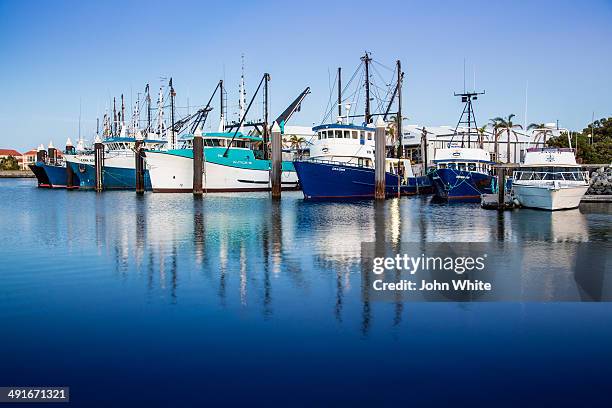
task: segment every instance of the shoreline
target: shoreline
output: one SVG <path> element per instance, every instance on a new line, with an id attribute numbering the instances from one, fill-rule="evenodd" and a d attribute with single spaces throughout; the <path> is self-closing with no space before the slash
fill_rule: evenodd
<path id="1" fill-rule="evenodd" d="M 31 170 L 0 170 L 0 178 L 35 178 L 35 176 L 32 172 Z"/>

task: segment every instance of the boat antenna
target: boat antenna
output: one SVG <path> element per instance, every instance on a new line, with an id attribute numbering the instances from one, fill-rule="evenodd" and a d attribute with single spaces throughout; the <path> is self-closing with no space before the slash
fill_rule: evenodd
<path id="1" fill-rule="evenodd" d="M 219 82 L 220 94 L 220 118 L 219 131 L 221 132 L 225 132 L 225 116 L 224 95 L 224 91 L 223 80 L 222 78 Z"/>
<path id="2" fill-rule="evenodd" d="M 364 55 L 360 58 L 364 62 L 365 70 L 365 97 L 366 101 L 365 108 L 365 121 L 366 127 L 370 122 L 371 118 L 370 107 L 370 91 L 369 68 L 369 64 L 372 60 L 367 50 Z"/>
<path id="3" fill-rule="evenodd" d="M 121 94 L 121 127 L 123 127 L 119 130 L 122 131 L 125 126 L 125 111 L 124 96 L 125 95 Z"/>
<path id="4" fill-rule="evenodd" d="M 461 148 L 465 147 L 465 143 L 464 139 L 467 134 L 467 148 L 471 147 L 471 135 L 478 132 L 477 128 L 475 115 L 473 110 L 472 101 L 477 100 L 478 96 L 483 94 L 486 92 L 473 92 L 454 93 L 454 96 L 460 96 L 462 101 L 465 105 L 450 142 L 452 144 L 454 137 L 458 135 L 460 125 L 467 125 L 467 132 L 465 126 L 461 129 Z"/>
<path id="5" fill-rule="evenodd" d="M 338 116 L 341 121 L 342 113 L 342 88 L 341 71 L 341 67 L 338 67 L 338 97 L 337 101 L 338 107 Z"/>

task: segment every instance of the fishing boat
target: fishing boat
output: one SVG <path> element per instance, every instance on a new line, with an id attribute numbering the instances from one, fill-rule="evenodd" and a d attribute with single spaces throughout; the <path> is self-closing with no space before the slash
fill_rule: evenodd
<path id="1" fill-rule="evenodd" d="M 521 206 L 551 211 L 577 208 L 589 187 L 589 173 L 580 170 L 580 166 L 576 161 L 574 149 L 570 148 L 529 148 L 526 152 L 521 168 L 513 173 L 513 194 Z"/>
<path id="2" fill-rule="evenodd" d="M 482 140 L 477 128 L 472 102 L 483 93 L 471 92 L 457 94 L 465 104 L 463 112 L 457 125 L 454 134 L 446 148 L 436 149 L 433 161 L 435 165 L 430 174 L 435 190 L 435 199 L 442 200 L 468 202 L 479 202 L 482 194 L 491 194 L 495 189 L 492 167 L 493 163 L 490 159 L 490 154 L 482 148 Z"/>
<path id="3" fill-rule="evenodd" d="M 270 177 L 271 161 L 261 158 L 261 151 L 256 149 L 263 143 L 262 137 L 230 132 L 199 133 L 195 133 L 202 136 L 204 145 L 203 152 L 203 187 L 205 192 L 219 192 L 266 191 L 270 190 Z M 193 135 L 185 135 L 180 138 L 181 145 L 178 149 L 159 150 L 145 150 L 145 159 L 150 177 L 153 192 L 193 192 Z M 298 179 L 291 161 L 282 161 L 281 185 L 283 189 L 298 189 Z"/>
<path id="4" fill-rule="evenodd" d="M 240 84 L 239 115 L 240 121 L 227 125 L 225 121 L 223 81 L 219 81 L 207 104 L 195 113 L 182 119 L 171 127 L 178 132 L 191 122 L 191 131 L 179 138 L 180 146 L 163 149 L 149 149 L 144 152 L 146 164 L 149 171 L 153 192 L 193 192 L 194 161 L 193 140 L 194 135 L 203 137 L 203 190 L 208 193 L 227 192 L 270 191 L 271 187 L 270 175 L 271 169 L 268 148 L 270 127 L 267 121 L 268 113 L 267 93 L 269 74 L 264 74 L 248 106 L 246 106 L 244 96 L 244 74 Z M 220 97 L 220 119 L 218 132 L 203 133 L 202 129 L 212 108 L 211 104 L 218 90 Z M 258 92 L 264 84 L 264 120 L 256 123 L 244 121 Z M 298 179 L 292 161 L 282 161 L 281 189 L 299 189 Z M 298 110 L 303 99 L 311 91 L 307 87 L 284 112 L 276 119 L 276 123 L 283 124 Z M 248 135 L 244 130 L 248 126 L 255 129 Z"/>
<path id="5" fill-rule="evenodd" d="M 304 195 L 305 199 L 363 199 L 374 198 L 375 184 L 374 154 L 375 150 L 374 135 L 375 129 L 371 122 L 369 88 L 370 82 L 367 73 L 372 60 L 367 52 L 362 58 L 365 71 L 366 106 L 363 124 L 351 124 L 350 104 L 343 105 L 341 86 L 341 69 L 338 70 L 338 113 L 337 122 L 313 127 L 316 136 L 310 147 L 308 158 L 295 160 L 294 164 Z M 400 145 L 398 157 L 385 159 L 385 195 L 394 196 L 415 194 L 432 188 L 427 176 L 415 177 L 410 160 L 402 158 Z M 401 136 L 401 67 L 398 60 L 397 67 L 398 77 L 394 93 L 387 108 L 386 117 L 394 97 L 398 95 L 397 131 Z M 346 116 L 342 115 L 342 106 L 347 108 Z"/>
<path id="6" fill-rule="evenodd" d="M 58 154 L 57 150 L 50 141 L 47 152 L 41 144 L 37 150 L 37 161 L 29 166 L 36 177 L 38 182 L 38 187 L 45 188 L 66 188 L 68 189 L 79 188 L 79 180 L 78 175 L 70 172 L 65 161 L 66 156 L 75 153 L 75 149 L 69 137 L 66 143 L 66 147 L 63 154 Z M 82 140 L 79 139 L 80 146 L 83 145 Z"/>
<path id="7" fill-rule="evenodd" d="M 150 139 L 139 140 L 135 137 L 118 136 L 120 137 L 111 137 L 104 140 L 100 140 L 104 147 L 104 156 L 102 174 L 104 189 L 135 189 L 136 185 L 135 152 L 136 143 L 140 142 L 145 149 L 162 149 L 166 143 L 166 140 Z M 79 154 L 66 156 L 67 165 L 71 167 L 73 172 L 78 176 L 79 182 L 78 186 L 82 189 L 94 189 L 96 185 L 95 156 L 92 152 L 84 152 Z M 151 183 L 148 169 L 145 169 L 144 179 L 145 183 L 145 189 L 151 190 Z"/>

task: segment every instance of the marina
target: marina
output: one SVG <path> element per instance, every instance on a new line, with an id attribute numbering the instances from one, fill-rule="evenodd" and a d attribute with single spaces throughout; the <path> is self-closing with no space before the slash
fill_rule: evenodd
<path id="1" fill-rule="evenodd" d="M 369 2 L 193 2 L 181 0 L 161 5 L 143 1 L 35 2 L 0 2 L 0 49 L 7 58 L 0 66 L 3 94 L 0 103 L 0 405 L 100 407 L 487 407 L 611 407 L 612 343 L 612 114 L 611 107 L 612 6 L 605 0 L 500 3 L 450 0 L 441 5 L 391 0 L 383 6 Z"/>

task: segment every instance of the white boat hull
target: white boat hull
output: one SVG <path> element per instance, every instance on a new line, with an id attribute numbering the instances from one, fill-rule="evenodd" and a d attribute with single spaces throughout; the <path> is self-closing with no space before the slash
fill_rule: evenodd
<path id="1" fill-rule="evenodd" d="M 153 192 L 193 192 L 193 159 L 186 157 L 158 152 L 147 151 L 145 159 L 151 180 Z M 204 170 L 202 179 L 204 192 L 229 192 L 252 191 L 267 191 L 271 188 L 269 170 L 258 170 L 221 165 L 205 161 L 203 164 Z M 281 177 L 282 189 L 296 189 L 298 185 L 298 179 L 295 171 L 283 171 Z"/>
<path id="2" fill-rule="evenodd" d="M 549 185 L 524 185 L 514 183 L 513 188 L 515 197 L 523 207 L 535 208 L 546 210 L 559 210 L 577 208 L 582 198 L 588 189 L 588 185 L 559 186 Z"/>

